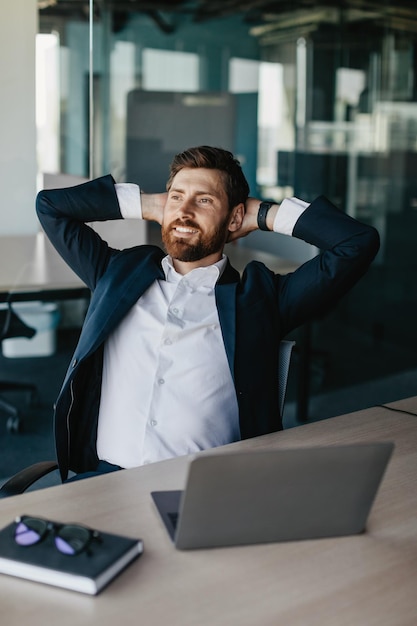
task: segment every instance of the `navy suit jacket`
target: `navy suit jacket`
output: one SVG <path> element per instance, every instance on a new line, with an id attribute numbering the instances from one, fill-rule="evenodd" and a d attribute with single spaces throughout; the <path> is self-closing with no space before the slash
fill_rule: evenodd
<path id="1" fill-rule="evenodd" d="M 272 432 L 283 428 L 278 406 L 277 374 L 278 344 L 289 331 L 327 312 L 354 284 L 366 271 L 380 245 L 376 230 L 351 218 L 336 208 L 323 196 L 313 202 L 297 221 L 292 235 L 318 247 L 322 252 L 289 275 L 276 275 L 263 264 L 255 261 L 248 264 L 241 276 L 229 263 L 214 290 L 224 344 L 237 395 L 241 436 L 247 438 Z M 106 176 L 72 188 L 41 191 L 37 198 L 37 212 L 45 232 L 59 253 L 91 290 L 91 301 L 75 352 L 56 403 L 54 421 L 57 456 L 62 478 L 66 477 L 69 469 L 78 472 L 93 470 L 97 466 L 96 440 L 98 412 L 101 388 L 103 347 L 105 340 L 147 288 L 157 279 L 165 279 L 160 263 L 165 253 L 157 246 L 143 245 L 119 251 L 111 248 L 85 223 L 121 218 L 113 177 Z"/>

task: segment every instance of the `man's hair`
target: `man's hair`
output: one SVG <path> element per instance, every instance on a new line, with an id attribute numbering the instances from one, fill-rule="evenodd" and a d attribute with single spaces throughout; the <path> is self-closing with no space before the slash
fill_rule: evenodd
<path id="1" fill-rule="evenodd" d="M 203 168 L 219 170 L 223 176 L 225 185 L 225 189 L 228 199 L 230 212 L 237 205 L 241 203 L 245 203 L 249 194 L 249 186 L 238 160 L 234 157 L 232 153 L 221 148 L 206 146 L 201 146 L 188 149 L 176 155 L 173 160 L 170 166 L 170 174 L 167 183 L 167 191 L 171 187 L 173 179 L 180 170 L 184 168 Z"/>

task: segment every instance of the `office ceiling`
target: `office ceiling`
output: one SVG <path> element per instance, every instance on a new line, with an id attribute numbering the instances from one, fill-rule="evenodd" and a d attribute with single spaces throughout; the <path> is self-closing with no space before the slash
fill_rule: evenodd
<path id="1" fill-rule="evenodd" d="M 121 18 L 135 12 L 147 14 L 167 33 L 174 32 L 179 22 L 178 18 L 187 15 L 197 23 L 228 16 L 239 15 L 252 27 L 254 35 L 263 38 L 265 42 L 281 33 L 289 32 L 308 33 L 323 24 L 344 24 L 349 26 L 365 23 L 401 31 L 417 33 L 417 19 L 416 0 L 318 0 L 251 0 L 94 0 L 94 12 L 98 17 L 103 9 L 109 9 Z M 87 19 L 89 14 L 89 0 L 37 0 L 41 16 L 67 17 Z"/>

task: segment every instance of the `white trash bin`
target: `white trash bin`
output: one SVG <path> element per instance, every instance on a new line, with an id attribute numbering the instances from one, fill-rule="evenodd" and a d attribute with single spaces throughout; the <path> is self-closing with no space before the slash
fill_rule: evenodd
<path id="1" fill-rule="evenodd" d="M 56 330 L 59 323 L 60 315 L 58 307 L 56 303 L 46 303 L 38 301 L 31 302 L 14 302 L 12 306 L 17 315 L 29 326 L 35 329 L 36 333 L 32 338 L 20 337 L 16 337 L 4 339 L 2 343 L 2 351 L 4 356 L 9 358 L 22 357 L 28 357 L 49 356 L 55 353 L 56 349 Z"/>

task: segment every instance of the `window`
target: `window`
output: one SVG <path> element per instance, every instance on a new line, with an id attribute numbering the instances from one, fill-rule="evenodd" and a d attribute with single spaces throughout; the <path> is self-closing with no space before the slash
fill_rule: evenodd
<path id="1" fill-rule="evenodd" d="M 143 50 L 143 89 L 153 91 L 162 91 L 195 92 L 199 90 L 199 58 L 197 54 L 184 52 L 150 49 L 148 48 Z"/>

